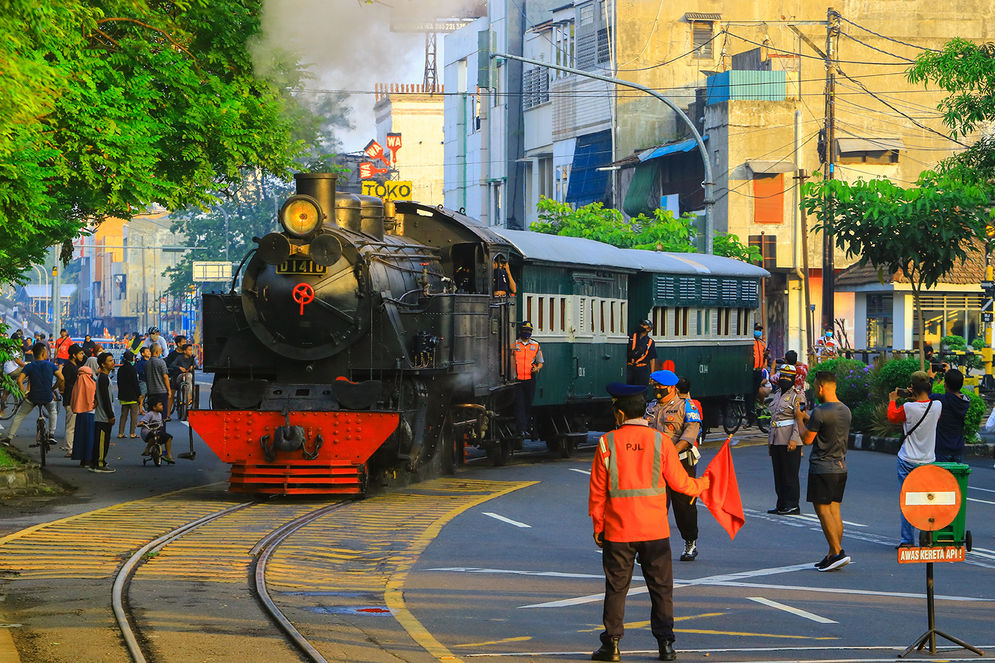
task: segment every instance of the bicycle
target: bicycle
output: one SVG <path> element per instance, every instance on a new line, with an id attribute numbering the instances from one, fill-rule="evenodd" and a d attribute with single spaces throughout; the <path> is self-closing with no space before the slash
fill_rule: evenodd
<path id="1" fill-rule="evenodd" d="M 187 421 L 187 414 L 189 410 L 190 386 L 185 378 L 185 374 L 180 374 L 174 382 L 179 383 L 175 385 L 173 407 L 170 414 L 176 414 L 179 421 Z"/>
<path id="2" fill-rule="evenodd" d="M 726 409 L 722 414 L 722 424 L 723 428 L 728 435 L 734 434 L 742 424 L 745 418 L 745 402 L 743 396 L 739 395 L 730 398 L 726 405 Z"/>
<path id="3" fill-rule="evenodd" d="M 151 460 L 156 467 L 160 466 L 163 458 L 163 454 L 166 435 L 163 434 L 160 424 L 151 421 L 148 425 L 149 435 L 147 440 L 148 450 L 148 456 L 143 457 L 143 466 L 147 466 L 147 462 Z"/>
<path id="4" fill-rule="evenodd" d="M 29 447 L 38 447 L 40 455 L 40 464 L 43 468 L 46 464 L 46 458 L 49 447 L 53 445 L 54 441 L 48 427 L 46 405 L 48 404 L 35 404 L 39 411 L 39 415 L 36 425 L 36 442 Z"/>
<path id="5" fill-rule="evenodd" d="M 757 427 L 765 434 L 769 432 L 771 420 L 771 413 L 766 400 L 757 399 L 756 406 L 756 417 Z"/>

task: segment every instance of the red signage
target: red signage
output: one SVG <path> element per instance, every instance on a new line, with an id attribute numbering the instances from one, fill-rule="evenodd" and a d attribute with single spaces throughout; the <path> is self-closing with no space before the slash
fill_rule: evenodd
<path id="1" fill-rule="evenodd" d="M 903 515 L 916 528 L 926 531 L 935 531 L 947 526 L 956 518 L 961 506 L 961 497 L 959 485 L 953 474 L 944 468 L 934 465 L 920 465 L 911 471 L 902 484 L 900 496 L 900 507 Z"/>
<path id="2" fill-rule="evenodd" d="M 384 153 L 383 148 L 377 141 L 371 140 L 364 149 L 364 153 L 371 159 L 383 159 Z"/>
<path id="3" fill-rule="evenodd" d="M 965 560 L 965 548 L 961 546 L 938 546 L 934 547 L 901 547 L 898 551 L 898 563 L 960 562 Z"/>
<path id="4" fill-rule="evenodd" d="M 360 178 L 364 180 L 370 179 L 377 174 L 385 174 L 389 172 L 389 168 L 383 168 L 377 167 L 371 162 L 362 162 L 359 164 L 360 168 Z"/>
<path id="5" fill-rule="evenodd" d="M 402 135 L 399 133 L 387 133 L 387 147 L 391 152 L 391 157 L 392 163 L 396 164 L 397 160 L 397 152 L 402 146 Z"/>

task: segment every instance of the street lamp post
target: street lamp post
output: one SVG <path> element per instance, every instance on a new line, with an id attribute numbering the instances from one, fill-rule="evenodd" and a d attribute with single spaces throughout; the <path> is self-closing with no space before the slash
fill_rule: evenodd
<path id="1" fill-rule="evenodd" d="M 711 166 L 703 139 L 691 119 L 671 100 L 653 89 L 633 82 L 589 72 L 569 67 L 562 66 L 501 52 L 495 52 L 490 57 L 516 60 L 525 63 L 556 70 L 640 90 L 660 100 L 677 114 L 689 128 L 697 144 L 703 162 L 705 179 L 702 185 L 704 190 L 705 218 L 705 253 L 713 254 L 713 222 L 712 217 L 713 189 L 714 185 Z"/>

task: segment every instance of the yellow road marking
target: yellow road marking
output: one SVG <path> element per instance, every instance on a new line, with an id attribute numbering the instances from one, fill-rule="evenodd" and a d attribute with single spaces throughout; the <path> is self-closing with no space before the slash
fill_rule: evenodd
<path id="1" fill-rule="evenodd" d="M 518 637 L 512 637 L 499 640 L 453 645 L 453 647 L 466 647 L 464 648 L 478 647 L 528 641 L 533 638 L 530 636 L 520 636 Z"/>
<path id="2" fill-rule="evenodd" d="M 788 635 L 723 631 L 713 630 L 687 629 L 674 629 L 675 632 L 697 634 L 722 635 L 750 637 L 766 637 L 771 638 L 794 639 L 829 640 L 839 639 L 838 637 L 828 636 L 817 637 L 801 635 Z"/>
<path id="3" fill-rule="evenodd" d="M 675 617 L 675 622 L 693 619 L 704 618 L 724 615 L 724 612 L 717 612 L 713 613 L 704 613 L 697 615 L 692 615 Z M 651 625 L 650 621 L 635 622 L 627 623 L 623 626 L 625 630 L 645 628 Z M 590 633 L 604 630 L 603 625 L 598 627 L 579 630 L 580 633 Z"/>

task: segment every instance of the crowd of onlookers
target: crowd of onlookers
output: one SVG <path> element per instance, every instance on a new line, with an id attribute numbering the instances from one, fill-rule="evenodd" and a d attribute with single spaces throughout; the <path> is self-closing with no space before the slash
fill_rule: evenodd
<path id="1" fill-rule="evenodd" d="M 193 345 L 182 335 L 175 336 L 171 348 L 156 326 L 143 335 L 136 332 L 125 336 L 120 362 L 115 361 L 115 355 L 86 335 L 81 342 L 75 342 L 64 328 L 55 339 L 36 333 L 32 339 L 17 329 L 10 338 L 21 342 L 21 350 L 4 363 L 3 372 L 17 383 L 20 393 L 3 394 L 0 404 L 0 418 L 6 418 L 8 400 L 15 405 L 9 432 L 0 434 L 0 443 L 9 445 L 26 417 L 37 407 L 44 407 L 48 419 L 49 445 L 57 444 L 54 436 L 60 401 L 65 411 L 64 455 L 97 472 L 114 472 L 105 459 L 116 422 L 118 439 L 139 438 L 146 442 L 145 454 L 149 453 L 151 444 L 160 443 L 165 447 L 164 461 L 173 463 L 170 439 L 165 427 L 179 398 L 188 406 L 192 398 L 194 374 L 197 366 Z"/>

